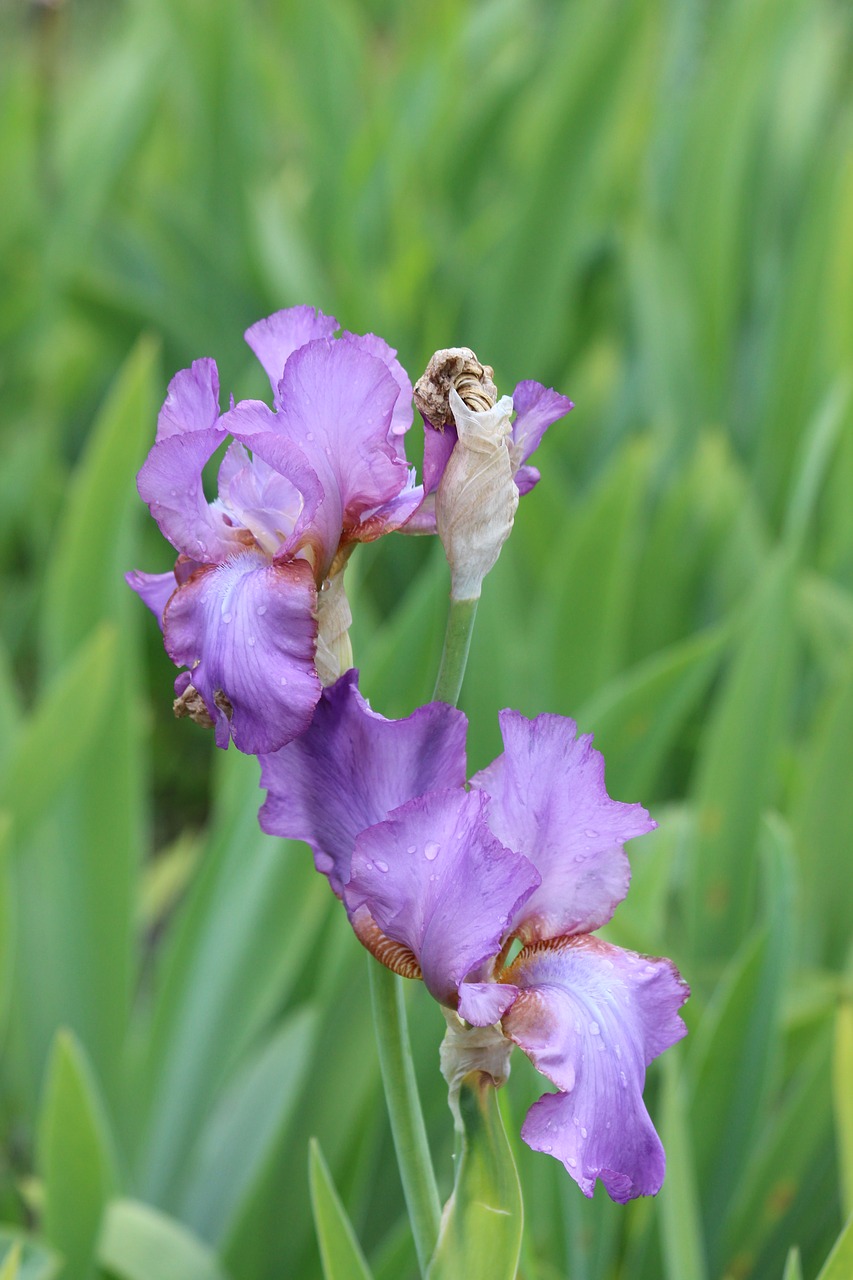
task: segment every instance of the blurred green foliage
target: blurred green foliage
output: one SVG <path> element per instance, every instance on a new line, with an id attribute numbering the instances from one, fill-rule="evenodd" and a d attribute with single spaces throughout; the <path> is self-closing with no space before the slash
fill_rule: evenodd
<path id="1" fill-rule="evenodd" d="M 364 0 L 120 0 L 69 0 L 0 9 L 0 389 L 4 417 L 0 502 L 0 1021 L 0 1267 L 21 1280 L 276 1280 L 318 1275 L 308 1178 L 308 1141 L 317 1136 L 313 1190 L 347 1257 L 346 1205 L 376 1280 L 407 1278 L 415 1269 L 378 1081 L 363 955 L 303 848 L 284 848 L 257 829 L 257 766 L 170 716 L 170 669 L 152 619 L 121 581 L 126 568 L 166 569 L 171 556 L 133 490 L 169 375 L 199 355 L 213 355 L 237 396 L 264 394 L 264 378 L 240 338 L 245 325 L 281 306 L 307 301 L 389 339 L 414 377 L 436 347 L 465 342 L 494 366 L 502 391 L 531 376 L 571 393 L 579 408 L 549 435 L 536 460 L 544 474 L 484 591 L 465 691 L 472 769 L 498 751 L 497 708 L 571 713 L 606 753 L 610 794 L 652 806 L 661 828 L 632 847 L 634 885 L 608 932 L 615 942 L 675 959 L 693 987 L 689 1039 L 650 1075 L 649 1104 L 669 1147 L 669 1178 L 658 1200 L 624 1207 L 583 1199 L 560 1166 L 517 1145 L 527 1217 L 521 1274 L 528 1280 L 813 1280 L 853 1207 L 853 1033 L 850 1022 L 853 871 L 853 11 L 838 0 Z M 447 580 L 440 547 L 394 538 L 359 551 L 351 566 L 355 654 L 375 707 L 396 716 L 429 697 L 443 633 Z M 411 1020 L 428 1121 L 444 1189 L 450 1189 L 450 1123 L 437 1066 L 439 1014 L 413 984 Z M 520 1056 L 508 1091 L 514 1133 L 540 1082 Z M 850 1231 L 823 1275 L 845 1280 Z"/>

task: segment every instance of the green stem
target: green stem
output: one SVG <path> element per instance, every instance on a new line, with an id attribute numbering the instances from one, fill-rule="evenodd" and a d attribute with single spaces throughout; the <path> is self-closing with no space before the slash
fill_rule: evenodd
<path id="1" fill-rule="evenodd" d="M 404 1001 L 403 980 L 370 957 L 369 965 L 371 996 L 382 1077 L 397 1158 L 421 1273 L 425 1274 L 438 1237 L 441 1209 L 413 1067 Z"/>
<path id="2" fill-rule="evenodd" d="M 471 638 L 479 599 L 459 600 L 451 599 L 442 657 L 434 692 L 434 700 L 456 705 L 460 694 L 469 652 Z"/>

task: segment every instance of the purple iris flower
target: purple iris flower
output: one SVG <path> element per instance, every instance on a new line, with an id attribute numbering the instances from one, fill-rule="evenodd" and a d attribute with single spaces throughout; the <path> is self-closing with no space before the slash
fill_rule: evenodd
<path id="1" fill-rule="evenodd" d="M 161 530 L 179 553 L 173 572 L 163 574 L 129 573 L 128 582 L 159 619 L 168 656 L 187 670 L 175 682 L 179 696 L 192 684 L 216 728 L 216 743 L 251 753 L 274 751 L 307 728 L 322 689 L 315 665 L 318 635 L 318 592 L 342 569 L 353 546 L 400 527 L 418 509 L 424 495 L 406 461 L 403 439 L 412 421 L 412 386 L 390 347 L 375 335 L 334 337 L 338 321 L 304 305 L 279 312 L 251 326 L 244 336 L 270 377 L 274 405 L 244 400 L 221 415 L 216 362 L 204 358 L 174 376 L 158 419 L 156 441 L 138 476 L 138 488 Z M 230 438 L 219 468 L 217 498 L 209 503 L 202 488 L 202 468 Z"/>
<path id="2" fill-rule="evenodd" d="M 389 721 L 373 712 L 358 692 L 356 672 L 350 672 L 324 693 L 309 731 L 263 759 L 261 785 L 268 789 L 260 824 L 270 833 L 309 842 L 318 868 L 341 896 L 357 936 L 385 965 L 406 976 L 421 977 L 435 999 L 475 1027 L 499 1024 L 503 1036 L 520 1047 L 558 1091 L 545 1094 L 529 1111 L 521 1132 L 528 1146 L 557 1156 L 588 1197 L 599 1177 L 617 1202 L 659 1190 L 666 1158 L 642 1098 L 646 1066 L 687 1031 L 677 1012 L 690 992 L 671 962 L 615 947 L 593 936 L 627 892 L 631 872 L 622 844 L 656 826 L 642 806 L 613 801 L 605 789 L 603 758 L 568 718 L 544 714 L 531 721 L 511 710 L 500 715 L 505 752 L 465 787 L 465 716 L 439 702 L 421 708 L 406 720 Z"/>

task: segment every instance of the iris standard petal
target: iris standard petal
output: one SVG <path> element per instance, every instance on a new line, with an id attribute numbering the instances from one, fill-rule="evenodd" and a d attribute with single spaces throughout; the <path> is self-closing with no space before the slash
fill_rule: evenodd
<path id="1" fill-rule="evenodd" d="M 360 832 L 385 818 L 390 811 L 429 790 L 464 786 L 466 769 L 465 741 L 467 722 L 463 713 L 442 702 L 421 707 L 405 720 L 388 720 L 372 710 L 357 688 L 358 673 L 353 669 L 323 692 L 308 731 L 278 751 L 261 757 L 261 785 L 269 794 L 259 813 L 262 828 L 270 834 L 306 841 L 313 849 L 317 869 L 327 876 L 339 897 L 349 876 L 355 841 Z"/>
<path id="2" fill-rule="evenodd" d="M 538 447 L 547 428 L 570 412 L 575 407 L 569 398 L 534 381 L 523 381 L 518 384 L 511 395 L 516 415 L 512 429 L 510 447 L 513 463 L 513 470 L 517 471 Z"/>
<path id="3" fill-rule="evenodd" d="M 559 1093 L 545 1095 L 529 1110 L 521 1136 L 533 1148 L 558 1157 L 587 1196 L 591 1197 L 596 1179 L 600 1177 L 612 1199 L 623 1202 L 638 1195 L 655 1194 L 664 1180 L 665 1155 L 642 1098 L 646 1065 L 687 1033 L 678 1011 L 690 992 L 670 960 L 652 958 L 611 946 L 595 938 L 583 935 L 535 945 L 522 951 L 506 975 L 520 992 L 502 1021 L 504 1032 L 524 1051 L 538 1069 L 558 1087 Z"/>
<path id="4" fill-rule="evenodd" d="M 317 338 L 331 337 L 339 327 L 337 320 L 308 305 L 302 305 L 281 310 L 255 323 L 245 331 L 244 337 L 266 371 L 277 401 L 278 387 L 288 358 L 298 348 Z"/>
<path id="5" fill-rule="evenodd" d="M 350 913 L 365 906 L 385 936 L 408 947 L 419 962 L 426 986 L 439 1002 L 456 1008 L 460 983 L 482 963 L 500 952 L 508 921 L 540 880 L 529 860 L 500 845 L 483 821 L 484 796 L 455 789 L 424 794 L 397 809 L 388 819 L 362 832 L 357 838 L 352 861 L 352 875 L 344 891 L 344 901 Z M 480 1013 L 474 992 L 466 1015 L 471 1022 L 484 1016 L 487 1023 L 495 1020 L 493 1008 Z"/>
<path id="6" fill-rule="evenodd" d="M 219 415 L 219 397 L 220 389 L 217 367 L 214 359 L 204 358 L 193 362 L 191 368 L 178 372 L 169 383 L 166 399 L 158 416 L 156 440 L 165 439 L 173 435 L 207 430 L 216 426 Z"/>
<path id="7" fill-rule="evenodd" d="M 209 504 L 205 496 L 202 481 L 203 468 L 225 438 L 225 433 L 217 427 L 209 430 L 173 434 L 155 443 L 138 475 L 137 484 L 140 495 L 147 504 L 161 531 L 177 550 L 200 562 L 221 561 L 240 547 L 240 531 L 230 526 L 221 509 Z"/>
<path id="8" fill-rule="evenodd" d="M 487 820 L 498 840 L 530 859 L 542 876 L 541 888 L 528 899 L 514 924 L 526 942 L 592 930 L 606 923 L 628 890 L 630 868 L 622 847 L 625 840 L 652 830 L 656 825 L 641 805 L 616 802 L 606 794 L 603 756 L 593 748 L 591 734 L 576 738 L 576 724 L 570 719 L 546 713 L 532 720 L 508 709 L 499 713 L 505 752 L 471 780 L 472 787 L 486 792 L 490 798 Z"/>
<path id="9" fill-rule="evenodd" d="M 166 650 L 176 664 L 190 667 L 193 685 L 201 695 L 216 726 L 217 744 L 226 746 L 230 736 L 240 750 L 252 754 L 275 750 L 308 728 L 321 688 L 314 666 L 316 638 L 316 588 L 307 562 L 272 563 L 258 550 L 249 550 L 233 556 L 220 565 L 208 565 L 197 571 L 172 597 L 165 612 L 164 638 Z M 232 710 L 231 720 L 216 699 L 216 693 L 224 694 Z"/>
<path id="10" fill-rule="evenodd" d="M 135 591 L 154 614 L 161 629 L 163 628 L 163 615 L 167 602 L 178 585 L 173 571 L 160 574 L 151 574 L 136 570 L 132 570 L 125 575 L 126 582 Z"/>
<path id="11" fill-rule="evenodd" d="M 319 478 L 326 494 L 315 521 L 323 526 L 322 543 L 327 546 L 335 529 L 343 530 L 344 539 L 358 539 L 358 527 L 364 515 L 390 501 L 407 487 L 409 470 L 388 440 L 392 417 L 399 393 L 399 385 L 383 361 L 363 350 L 356 341 L 345 337 L 335 340 L 317 340 L 299 349 L 288 361 L 280 386 L 281 404 L 278 429 L 300 447 Z"/>
<path id="12" fill-rule="evenodd" d="M 412 401 L 413 389 L 410 378 L 397 359 L 397 351 L 376 334 L 356 335 L 344 330 L 341 337 L 357 345 L 360 349 L 381 360 L 394 378 L 399 389 L 389 428 L 389 440 L 395 448 L 399 457 L 405 461 L 404 442 L 403 438 L 412 425 L 413 415 Z"/>

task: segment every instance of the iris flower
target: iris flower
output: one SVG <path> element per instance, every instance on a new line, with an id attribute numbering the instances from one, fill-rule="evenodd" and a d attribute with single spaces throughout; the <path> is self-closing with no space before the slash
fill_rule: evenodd
<path id="1" fill-rule="evenodd" d="M 244 400 L 221 415 L 216 362 L 202 358 L 173 378 L 158 420 L 156 441 L 138 476 L 138 488 L 162 532 L 179 554 L 173 571 L 164 574 L 130 573 L 127 579 L 160 621 L 166 650 L 176 665 L 188 668 L 176 681 L 177 695 L 193 691 L 216 728 L 217 743 L 251 753 L 274 751 L 308 727 L 322 688 L 317 670 L 318 614 L 322 644 L 323 612 L 317 592 L 335 583 L 353 546 L 400 527 L 417 509 L 424 496 L 406 462 L 403 440 L 412 420 L 412 387 L 393 350 L 378 336 L 335 335 L 336 319 L 306 306 L 281 311 L 253 325 L 244 335 L 270 378 L 274 405 Z M 218 497 L 209 503 L 202 485 L 202 470 L 218 449 L 229 441 L 218 472 Z"/>
<path id="2" fill-rule="evenodd" d="M 500 714 L 504 753 L 466 785 L 465 716 L 443 703 L 424 706 L 406 720 L 390 721 L 372 711 L 358 691 L 356 672 L 349 672 L 323 694 L 308 732 L 262 760 L 261 784 L 269 792 L 260 817 L 265 831 L 311 844 L 316 865 L 341 897 L 357 937 L 384 965 L 405 976 L 422 978 L 434 998 L 467 1026 L 496 1028 L 506 1041 L 519 1046 L 554 1087 L 529 1110 L 521 1132 L 527 1145 L 557 1157 L 588 1197 L 599 1177 L 614 1201 L 657 1192 L 666 1167 L 663 1149 L 642 1099 L 647 1064 L 686 1033 L 678 1011 L 689 991 L 671 962 L 616 947 L 594 936 L 627 893 L 631 871 L 622 844 L 656 826 L 642 806 L 613 801 L 605 789 L 603 758 L 570 719 L 548 714 L 529 720 L 513 710 Z"/>

